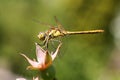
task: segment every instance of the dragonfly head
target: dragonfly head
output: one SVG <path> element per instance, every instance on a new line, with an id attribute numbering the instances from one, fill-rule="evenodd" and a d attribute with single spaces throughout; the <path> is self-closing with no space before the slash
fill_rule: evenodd
<path id="1" fill-rule="evenodd" d="M 41 40 L 45 40 L 45 33 L 44 32 L 40 32 L 38 35 L 38 38 Z"/>

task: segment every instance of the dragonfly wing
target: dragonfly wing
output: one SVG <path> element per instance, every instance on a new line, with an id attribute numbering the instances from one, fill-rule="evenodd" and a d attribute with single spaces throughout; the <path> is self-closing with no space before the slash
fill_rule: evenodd
<path id="1" fill-rule="evenodd" d="M 49 26 L 49 27 L 53 27 L 53 25 L 46 23 L 39 21 L 35 19 L 32 20 L 42 25 Z"/>
<path id="2" fill-rule="evenodd" d="M 53 60 L 54 60 L 58 53 L 61 47 L 62 43 L 60 43 L 57 48 L 55 52 L 52 54 L 51 53 L 52 59 Z"/>
<path id="3" fill-rule="evenodd" d="M 58 28 L 63 29 L 62 25 L 58 20 L 56 16 L 54 16 L 55 22 L 56 20 L 57 26 Z"/>

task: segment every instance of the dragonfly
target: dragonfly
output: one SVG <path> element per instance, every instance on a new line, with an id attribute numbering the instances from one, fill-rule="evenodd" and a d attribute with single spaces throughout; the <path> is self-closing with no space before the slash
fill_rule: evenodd
<path id="1" fill-rule="evenodd" d="M 54 19 L 55 17 L 55 21 L 57 25 L 58 26 L 54 26 L 49 24 L 41 23 L 43 24 L 51 26 L 50 27 L 50 29 L 44 32 L 39 32 L 38 36 L 39 40 L 43 41 L 44 46 L 48 48 L 48 44 L 50 40 L 53 40 L 54 42 L 55 38 L 62 36 L 70 35 L 81 34 L 92 34 L 101 33 L 105 31 L 101 29 L 96 30 L 92 30 L 82 31 L 68 31 L 64 29 L 62 25 L 58 20 L 55 15 Z M 59 42 L 60 42 L 60 41 L 59 40 Z"/>

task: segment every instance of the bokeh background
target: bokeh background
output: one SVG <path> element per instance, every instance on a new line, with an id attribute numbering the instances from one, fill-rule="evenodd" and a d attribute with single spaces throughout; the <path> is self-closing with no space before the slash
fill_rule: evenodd
<path id="1" fill-rule="evenodd" d="M 40 24 L 39 21 L 54 25 L 56 25 L 55 21 L 54 20 L 54 16 L 57 16 L 58 19 L 62 24 L 66 30 L 76 31 L 79 30 L 103 29 L 105 30 L 105 32 L 100 34 L 74 35 L 76 36 L 67 36 L 63 38 L 63 45 L 60 52 L 60 56 L 58 56 L 54 63 L 54 64 L 56 71 L 56 77 L 60 80 L 120 80 L 120 1 L 118 0 L 0 0 L 0 80 L 15 80 L 15 78 L 21 76 L 29 78 L 34 76 L 35 72 L 26 70 L 26 68 L 29 64 L 25 60 L 24 58 L 20 56 L 20 53 L 23 53 L 27 55 L 32 58 L 35 58 L 35 42 L 40 42 L 37 37 L 38 33 L 41 31 L 45 31 L 49 29 L 49 26 L 43 25 Z"/>

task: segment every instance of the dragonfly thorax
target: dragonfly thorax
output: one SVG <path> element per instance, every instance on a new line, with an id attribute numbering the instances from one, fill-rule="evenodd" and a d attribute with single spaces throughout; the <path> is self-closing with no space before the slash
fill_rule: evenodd
<path id="1" fill-rule="evenodd" d="M 49 32 L 49 33 L 50 38 L 54 38 L 57 37 L 65 35 L 61 32 L 63 31 L 61 31 L 57 28 L 54 29 Z"/>

